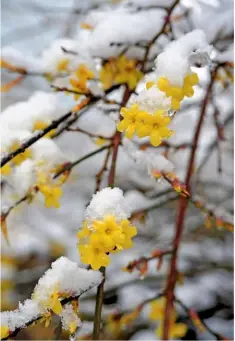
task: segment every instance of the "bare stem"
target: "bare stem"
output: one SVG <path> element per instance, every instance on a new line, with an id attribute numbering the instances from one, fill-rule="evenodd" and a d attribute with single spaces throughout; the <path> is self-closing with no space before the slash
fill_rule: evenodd
<path id="1" fill-rule="evenodd" d="M 165 316 L 163 332 L 163 340 L 168 340 L 169 336 L 170 320 L 173 306 L 174 298 L 174 292 L 177 275 L 177 258 L 183 230 L 185 217 L 188 204 L 187 198 L 181 196 L 179 200 L 179 208 L 178 215 L 176 223 L 176 229 L 174 238 L 173 243 L 173 252 L 169 272 L 166 289 L 166 301 Z M 192 148 L 187 171 L 185 183 L 187 190 L 190 190 L 190 182 L 194 167 L 196 153 L 198 145 L 199 139 L 200 134 L 206 112 L 216 75 L 219 66 L 217 66 L 213 72 L 211 78 L 211 80 L 208 86 L 205 97 L 202 104 L 201 111 L 198 121 L 194 136 Z"/>

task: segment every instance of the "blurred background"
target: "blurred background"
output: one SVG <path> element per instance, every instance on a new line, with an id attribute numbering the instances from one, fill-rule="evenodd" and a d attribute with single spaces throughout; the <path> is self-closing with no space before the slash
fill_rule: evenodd
<path id="1" fill-rule="evenodd" d="M 63 195 L 60 209 L 46 209 L 40 200 L 35 200 L 29 204 L 25 202 L 13 209 L 8 218 L 10 248 L 2 239 L 1 256 L 1 311 L 16 309 L 18 302 L 29 298 L 38 280 L 54 260 L 63 255 L 79 263 L 79 257 L 76 246 L 76 234 L 84 217 L 85 208 L 95 190 L 95 177 L 102 165 L 105 155 L 101 153 L 74 168 L 70 177 L 63 187 Z M 165 249 L 170 245 L 174 234 L 175 219 L 178 205 L 178 197 L 167 183 L 161 181 L 157 183 L 144 172 L 143 165 L 136 165 L 128 156 L 121 146 L 117 164 L 117 176 L 116 183 L 124 192 L 133 212 L 142 212 L 133 216 L 133 223 L 139 228 L 134 248 L 113 256 L 111 264 L 108 268 L 103 312 L 105 316 L 118 310 L 122 312 L 131 309 L 164 287 L 170 258 L 165 257 L 160 271 L 156 271 L 156 261 L 150 262 L 148 271 L 144 278 L 136 271 L 129 273 L 122 270 L 131 260 L 150 255 L 155 248 Z M 206 217 L 197 207 L 189 205 L 182 244 L 180 248 L 179 268 L 184 280 L 176 289 L 177 296 L 188 306 L 194 308 L 213 330 L 233 339 L 233 234 L 225 229 L 217 226 L 212 219 L 210 229 Z M 81 23 L 86 22 L 95 13 L 108 15 L 123 5 L 130 12 L 138 11 L 144 18 L 150 11 L 156 11 L 156 6 L 164 7 L 169 6 L 172 1 L 134 1 L 49 0 L 1 0 L 1 47 L 12 46 L 26 55 L 38 56 L 57 39 L 68 38 L 86 44 L 86 36 L 82 34 Z M 195 193 L 214 210 L 231 220 L 233 207 L 233 86 L 222 72 L 216 83 L 214 92 L 210 102 L 200 141 L 197 164 L 197 170 L 192 186 Z M 214 45 L 214 60 L 224 60 L 224 53 L 233 50 L 233 0 L 182 0 L 175 12 L 175 18 L 172 22 L 172 30 L 177 38 L 195 28 L 202 28 L 205 32 L 209 43 Z M 200 111 L 209 77 L 209 69 L 198 69 L 200 84 L 194 97 L 186 100 L 174 123 L 177 133 L 173 140 L 173 144 L 188 144 L 192 139 L 194 126 Z M 2 110 L 15 103 L 27 100 L 37 91 L 53 92 L 45 77 L 25 77 L 22 83 L 2 95 Z M 57 138 L 56 143 L 66 156 L 78 158 L 93 150 L 98 146 L 87 135 L 65 132 Z M 98 134 L 109 134 L 113 132 L 114 124 L 112 117 L 99 107 L 95 106 L 80 120 L 80 127 Z M 120 336 L 108 335 L 107 339 L 156 340 L 155 327 L 148 319 L 149 307 L 145 308 L 136 322 Z M 90 290 L 80 302 L 81 317 L 84 322 L 78 335 L 84 335 L 91 333 L 94 308 L 95 290 Z M 23 330 L 16 338 L 25 340 L 36 339 L 44 340 L 53 338 L 55 326 L 53 323 L 47 328 L 40 324 Z M 170 158 L 176 167 L 176 174 L 180 177 L 184 175 L 189 149 L 169 149 Z M 207 331 L 201 332 L 195 328 L 184 313 L 179 311 L 180 315 L 179 319 L 188 325 L 188 331 L 184 339 L 189 340 L 209 340 L 212 336 Z M 75 103 L 72 98 L 61 94 L 57 94 L 64 114 Z M 224 138 L 219 140 L 214 120 L 215 108 L 222 126 Z M 2 73 L 2 84 L 8 82 L 13 78 L 5 69 Z M 163 39 L 157 48 L 161 51 L 168 41 Z M 107 177 L 103 179 L 102 186 L 106 186 Z M 62 333 L 61 338 L 68 339 L 68 335 Z M 161 152 L 166 152 L 166 147 L 160 147 Z M 142 27 L 134 27 L 138 32 Z M 2 203 L 5 200 L 3 192 Z"/>

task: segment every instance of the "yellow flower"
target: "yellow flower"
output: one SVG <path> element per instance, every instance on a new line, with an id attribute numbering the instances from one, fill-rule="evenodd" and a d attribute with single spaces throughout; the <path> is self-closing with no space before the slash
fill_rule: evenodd
<path id="1" fill-rule="evenodd" d="M 59 200 L 63 193 L 61 188 L 58 186 L 42 185 L 38 185 L 38 188 L 40 192 L 44 195 L 45 199 L 45 207 L 50 208 L 52 207 L 59 208 L 60 206 Z"/>
<path id="2" fill-rule="evenodd" d="M 1 339 L 4 338 L 8 337 L 10 332 L 9 328 L 6 326 L 1 326 L 1 331 L 0 332 L 1 336 L 0 334 Z"/>
<path id="3" fill-rule="evenodd" d="M 52 311 L 56 314 L 58 315 L 61 314 L 62 310 L 62 306 L 60 301 L 59 299 L 59 295 L 57 291 L 56 291 L 54 292 L 53 293 L 51 299 L 49 301 L 49 306 Z"/>
<path id="4" fill-rule="evenodd" d="M 156 321 L 154 320 L 160 320 L 164 318 L 165 309 L 166 299 L 165 297 L 162 297 L 158 299 L 151 302 L 150 307 L 151 305 L 151 308 L 149 316 L 150 320 Z"/>
<path id="5" fill-rule="evenodd" d="M 186 325 L 182 323 L 175 323 L 175 322 L 173 319 L 170 323 L 169 332 L 169 339 L 171 340 L 175 338 L 178 339 L 182 337 L 186 334 L 187 330 L 187 325 Z M 163 336 L 163 331 L 164 325 L 162 320 L 156 330 L 156 334 L 160 340 Z"/>
<path id="6" fill-rule="evenodd" d="M 158 110 L 152 115 L 147 112 L 140 110 L 138 104 L 133 104 L 129 109 L 125 108 L 121 108 L 121 114 L 124 118 L 117 126 L 117 130 L 122 132 L 126 129 L 125 136 L 129 138 L 132 138 L 136 130 L 136 135 L 141 138 L 148 136 L 150 136 L 150 141 L 153 146 L 157 146 L 161 144 L 162 139 L 169 138 L 173 133 L 167 126 L 172 120 L 167 116 L 165 116 L 164 110 Z"/>
<path id="7" fill-rule="evenodd" d="M 37 120 L 34 125 L 32 131 L 43 130 L 48 127 L 48 123 L 44 122 L 40 120 Z M 56 129 L 53 129 L 45 135 L 44 134 L 44 138 L 51 138 L 54 134 L 56 131 Z"/>
<path id="8" fill-rule="evenodd" d="M 109 264 L 110 260 L 107 254 L 103 251 L 90 245 L 79 245 L 78 248 L 79 249 L 81 262 L 85 263 L 86 264 L 90 264 L 93 270 L 97 270 L 101 267 L 107 267 Z"/>
<path id="9" fill-rule="evenodd" d="M 99 146 L 101 146 L 105 144 L 108 140 L 104 138 L 98 138 L 95 140 L 95 144 Z"/>
<path id="10" fill-rule="evenodd" d="M 95 247 L 97 247 L 102 250 L 106 252 L 110 252 L 111 251 L 117 247 L 118 249 L 122 249 L 121 245 L 125 240 L 125 236 L 122 229 L 117 223 L 114 217 L 115 216 L 105 216 L 103 221 L 95 221 L 92 226 L 95 232 L 91 235 L 90 240 L 91 244 Z"/>
<path id="11" fill-rule="evenodd" d="M 110 58 L 110 60 L 104 64 L 100 72 L 100 79 L 102 83 L 105 90 L 109 88 L 114 84 L 128 84 L 129 89 L 133 90 L 136 86 L 138 82 L 142 77 L 143 75 L 137 67 L 137 60 L 130 60 L 125 56 L 123 55 L 116 58 Z"/>
<path id="12" fill-rule="evenodd" d="M 81 64 L 75 73 L 76 78 L 72 78 L 70 79 L 70 83 L 72 87 L 72 90 L 76 91 L 83 94 L 87 94 L 89 91 L 87 87 L 87 81 L 94 78 L 94 75 L 92 71 L 87 68 L 85 64 Z M 76 101 L 81 95 L 82 94 L 75 94 L 74 97 Z"/>
<path id="13" fill-rule="evenodd" d="M 194 94 L 193 86 L 197 84 L 199 80 L 197 74 L 195 73 L 190 73 L 185 76 L 183 85 L 182 87 L 172 86 L 167 78 L 163 77 L 162 77 L 158 80 L 157 85 L 160 91 L 165 92 L 165 93 L 167 97 L 171 97 L 171 109 L 175 110 L 179 110 L 180 106 L 180 102 L 183 100 L 184 96 L 188 97 L 192 97 Z M 151 87 L 154 84 L 150 83 L 152 84 L 147 83 L 146 86 L 148 88 L 147 86 Z"/>
<path id="14" fill-rule="evenodd" d="M 87 79 L 85 80 L 93 79 L 94 77 L 94 73 L 90 70 L 87 68 L 85 64 L 81 64 L 77 70 L 76 69 L 76 74 L 77 78 L 82 80 Z"/>
<path id="15" fill-rule="evenodd" d="M 59 187 L 60 182 L 56 183 L 53 183 L 52 178 L 48 175 L 43 172 L 38 172 L 37 177 L 37 189 L 44 195 L 45 201 L 45 207 L 50 208 L 52 207 L 59 208 L 60 206 L 59 200 L 63 193 L 61 188 Z"/>
<path id="16" fill-rule="evenodd" d="M 112 314 L 107 317 L 107 321 L 106 328 L 109 333 L 117 337 L 118 336 L 120 335 L 121 331 L 120 316 L 121 318 L 120 314 Z"/>
<path id="17" fill-rule="evenodd" d="M 121 108 L 121 112 L 120 112 L 123 117 L 123 119 L 122 121 L 118 123 L 117 128 L 118 131 L 123 132 L 125 129 L 125 136 L 128 138 L 132 138 L 135 133 L 136 129 L 136 126 L 138 122 L 137 119 L 137 115 L 139 112 L 139 107 L 137 104 L 133 104 L 129 109 L 125 108 L 126 107 Z"/>
<path id="18" fill-rule="evenodd" d="M 62 311 L 62 306 L 60 301 L 59 298 L 63 296 L 58 292 L 59 285 L 57 283 L 52 293 L 48 298 L 44 300 L 40 300 L 40 303 L 47 309 L 48 309 L 52 310 L 55 314 L 60 315 Z M 38 294 L 39 293 L 35 292 L 32 294 L 32 298 L 34 301 L 34 299 L 38 300 Z M 44 314 L 45 320 L 49 318 L 49 316 L 47 313 L 45 316 Z"/>
<path id="19" fill-rule="evenodd" d="M 31 150 L 27 149 L 24 152 L 20 153 L 13 158 L 12 161 L 15 165 L 19 165 L 20 164 L 25 160 L 32 157 L 32 153 Z M 20 146 L 21 145 L 17 142 L 15 142 L 12 146 L 10 150 L 12 151 L 10 152 L 13 152 L 17 150 Z"/>
<path id="20" fill-rule="evenodd" d="M 40 323 L 45 323 L 45 327 L 47 328 L 50 324 L 52 317 L 50 312 L 46 312 L 42 318 L 40 319 Z"/>
<path id="21" fill-rule="evenodd" d="M 131 312 L 123 315 L 120 320 L 120 324 L 122 325 L 126 325 L 130 324 L 139 316 L 140 312 L 138 309 L 136 309 Z"/>
<path id="22" fill-rule="evenodd" d="M 162 139 L 169 138 L 172 134 L 173 132 L 166 126 L 170 124 L 171 120 L 167 115 L 166 117 L 163 110 L 159 110 L 154 113 L 154 115 L 143 115 L 142 121 L 138 127 L 137 134 L 138 137 L 150 136 L 150 141 L 152 145 L 156 147 L 161 144 L 162 140 Z"/>
<path id="23" fill-rule="evenodd" d="M 108 254 L 117 252 L 125 248 L 129 248 L 133 246 L 131 238 L 135 236 L 137 232 L 135 227 L 130 225 L 130 222 L 127 220 L 122 220 L 121 222 L 117 222 L 114 216 L 108 215 L 101 220 L 97 220 L 91 223 L 91 225 L 89 228 L 87 222 L 85 222 L 82 229 L 77 234 L 79 241 L 78 249 L 80 253 L 80 257 L 82 262 L 86 264 L 90 264 L 93 269 L 97 270 L 102 266 L 106 267 L 109 263 L 109 259 Z"/>
<path id="24" fill-rule="evenodd" d="M 159 325 L 156 331 L 157 336 L 161 339 L 163 335 L 164 315 L 165 315 L 166 297 L 162 297 L 158 299 L 151 302 L 151 307 L 149 315 L 150 320 L 154 320 L 152 321 L 158 320 L 160 321 Z M 169 339 L 178 338 L 183 337 L 185 334 L 187 330 L 187 326 L 185 324 L 181 323 L 175 323 L 176 317 L 176 312 L 174 308 L 171 313 L 170 323 L 169 334 Z"/>
<path id="25" fill-rule="evenodd" d="M 82 240 L 87 238 L 91 235 L 92 231 L 93 230 L 89 229 L 87 221 L 86 220 L 83 224 L 83 225 L 82 229 L 78 231 L 77 235 L 78 239 Z"/>
<path id="26" fill-rule="evenodd" d="M 58 72 L 67 71 L 68 69 L 69 60 L 67 59 L 63 59 L 59 61 L 56 68 Z"/>
<path id="27" fill-rule="evenodd" d="M 0 175 L 5 175 L 6 176 L 10 175 L 11 171 L 11 168 L 9 164 L 10 163 L 6 164 L 2 167 L 1 166 L 1 171 Z"/>
<path id="28" fill-rule="evenodd" d="M 125 237 L 124 241 L 119 244 L 124 248 L 130 248 L 134 245 L 133 244 L 131 237 L 132 238 L 137 235 L 137 231 L 136 227 L 131 225 L 129 221 L 129 220 L 125 219 L 127 220 L 122 220 L 121 225 L 122 230 Z"/>

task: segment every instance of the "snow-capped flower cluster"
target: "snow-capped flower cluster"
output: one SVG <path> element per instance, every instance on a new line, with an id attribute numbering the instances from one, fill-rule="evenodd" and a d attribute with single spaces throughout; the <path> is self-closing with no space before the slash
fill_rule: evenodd
<path id="1" fill-rule="evenodd" d="M 89 223 L 98 220 L 102 219 L 106 215 L 113 215 L 118 222 L 124 219 L 128 219 L 130 216 L 130 210 L 125 200 L 123 195 L 123 191 L 119 188 L 112 188 L 114 189 L 108 187 L 94 194 L 86 210 L 85 214 L 85 218 Z"/>
<path id="2" fill-rule="evenodd" d="M 6 337 L 17 328 L 25 328 L 28 322 L 35 320 L 40 316 L 44 319 L 48 317 L 50 319 L 50 313 L 51 311 L 61 316 L 63 328 L 70 331 L 72 333 L 80 326 L 81 322 L 77 315 L 78 311 L 76 304 L 67 304 L 62 308 L 61 299 L 68 297 L 77 297 L 94 286 L 98 285 L 102 279 L 101 273 L 79 268 L 76 264 L 65 257 L 61 257 L 52 263 L 51 269 L 47 270 L 43 277 L 39 281 L 32 295 L 32 299 L 26 300 L 23 304 L 19 303 L 18 309 L 11 311 L 6 311 L 1 313 L 1 338 Z"/>
<path id="3" fill-rule="evenodd" d="M 41 190 L 42 177 L 46 178 L 46 184 L 51 183 L 51 187 L 54 187 L 52 176 L 53 171 L 67 160 L 67 158 L 51 138 L 56 130 L 52 130 L 24 151 L 18 154 L 1 168 L 1 174 L 6 177 L 6 181 L 13 186 L 16 190 L 15 194 L 19 197 L 26 194 L 33 187 L 37 186 L 37 190 L 42 192 L 47 200 L 47 194 L 51 194 L 49 188 Z M 15 151 L 25 142 L 31 138 L 39 131 L 44 129 L 49 125 L 62 113 L 59 104 L 58 99 L 55 94 L 50 94 L 38 91 L 27 101 L 18 103 L 10 106 L 3 112 L 0 119 L 1 127 L 1 152 L 2 156 Z M 45 205 L 49 207 L 52 206 L 58 207 L 58 203 L 55 205 Z M 39 182 L 39 176 L 41 179 Z"/>
<path id="4" fill-rule="evenodd" d="M 76 264 L 65 257 L 61 257 L 52 263 L 51 267 L 38 282 L 37 286 L 35 287 L 33 295 L 33 299 L 43 306 L 51 309 L 50 300 L 52 295 L 56 293 L 58 294 L 57 302 L 61 298 L 69 296 L 78 296 L 90 288 L 96 285 L 101 281 L 101 277 L 100 273 L 80 268 Z"/>
<path id="5" fill-rule="evenodd" d="M 80 255 L 81 261 L 86 264 L 90 264 L 93 269 L 96 270 L 103 266 L 104 267 L 108 266 L 110 259 L 108 254 L 120 251 L 126 248 L 129 248 L 133 246 L 132 238 L 137 234 L 136 228 L 130 224 L 129 220 L 130 212 L 126 204 L 122 191 L 118 188 L 106 188 L 94 195 L 89 206 L 87 208 L 85 215 L 86 219 L 81 230 L 79 230 L 78 235 L 79 244 L 78 248 Z"/>
<path id="6" fill-rule="evenodd" d="M 193 88 L 199 81 L 197 74 L 191 71 L 191 66 L 205 66 L 209 61 L 209 56 L 210 48 L 206 41 L 205 34 L 199 30 L 195 30 L 169 44 L 163 52 L 159 54 L 155 62 L 154 78 L 146 83 L 146 89 L 142 90 L 138 96 L 132 100 L 131 108 L 122 108 L 121 111 L 123 118 L 116 128 L 121 132 L 125 131 L 125 137 L 132 138 L 135 133 L 140 138 L 149 136 L 151 144 L 156 147 L 161 144 L 162 140 L 170 137 L 172 133 L 167 126 L 172 120 L 169 116 L 170 110 L 176 111 L 180 109 L 181 101 L 186 97 L 191 97 L 195 94 Z"/>

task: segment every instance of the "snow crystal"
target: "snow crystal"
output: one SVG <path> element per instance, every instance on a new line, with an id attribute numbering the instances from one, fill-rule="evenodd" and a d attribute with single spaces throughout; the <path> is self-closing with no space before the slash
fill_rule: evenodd
<path id="1" fill-rule="evenodd" d="M 11 183 L 16 190 L 18 195 L 23 196 L 24 196 L 31 186 L 35 183 L 34 164 L 32 160 L 25 160 L 25 161 L 21 163 L 18 167 L 15 167 L 14 171 L 11 177 L 10 178 Z"/>
<path id="2" fill-rule="evenodd" d="M 39 317 L 42 312 L 41 308 L 39 306 L 38 302 L 30 299 L 29 299 L 22 303 L 19 302 L 19 308 L 12 311 L 7 311 L 1 312 L 1 325 L 3 326 L 7 326 L 12 333 L 16 328 L 22 327 L 20 328 L 25 327 L 28 322 Z"/>
<path id="3" fill-rule="evenodd" d="M 95 28 L 91 33 L 89 41 L 89 50 L 91 55 L 106 58 L 113 56 L 119 55 L 123 47 L 111 46 L 112 43 L 116 43 L 133 44 L 139 41 L 143 41 L 150 40 L 160 29 L 164 19 L 165 11 L 161 9 L 157 9 L 143 13 L 130 13 L 123 10 L 112 12 L 106 12 L 106 16 L 99 15 L 102 20 L 100 20 Z M 109 30 L 111 26 L 113 30 Z M 141 30 L 137 29 L 141 26 Z M 142 48 L 140 52 L 144 52 Z M 138 56 L 140 51 L 138 50 Z"/>
<path id="4" fill-rule="evenodd" d="M 33 144 L 31 148 L 32 152 L 33 159 L 36 163 L 40 161 L 40 168 L 49 169 L 50 169 L 59 165 L 68 160 L 53 140 L 45 138 L 42 138 Z M 41 165 L 41 161 L 43 162 Z"/>
<path id="5" fill-rule="evenodd" d="M 158 110 L 162 109 L 166 111 L 170 109 L 171 103 L 170 98 L 166 97 L 165 93 L 164 93 L 157 88 L 157 87 L 154 86 L 149 89 L 143 89 L 136 98 L 133 98 L 132 102 L 138 104 L 142 110 L 146 110 L 148 113 L 152 113 L 152 114 Z"/>
<path id="6" fill-rule="evenodd" d="M 123 144 L 124 147 L 128 154 L 137 164 L 141 165 L 146 169 L 148 174 L 153 177 L 153 171 L 166 172 L 164 173 L 171 172 L 174 170 L 174 165 L 167 159 L 162 155 L 158 153 L 157 155 L 155 151 L 144 151 L 138 150 L 137 146 L 131 141 L 127 139 L 124 139 Z"/>
<path id="7" fill-rule="evenodd" d="M 80 319 L 74 311 L 72 306 L 71 304 L 67 304 L 63 306 L 63 309 L 61 315 L 60 313 L 62 324 L 62 328 L 65 330 L 69 330 L 70 324 L 71 322 L 75 323 L 76 327 L 80 327 L 82 323 Z"/>
<path id="8" fill-rule="evenodd" d="M 161 53 L 159 55 L 155 61 L 157 78 L 165 77 L 174 85 L 182 86 L 183 84 L 184 78 L 189 71 L 190 73 L 190 66 L 204 66 L 208 64 L 209 60 L 209 55 L 211 52 L 211 48 L 206 41 L 205 33 L 200 30 L 195 30 L 191 32 L 174 41 L 167 45 L 166 49 Z"/>
<path id="9" fill-rule="evenodd" d="M 22 52 L 16 49 L 11 46 L 7 46 L 2 49 L 1 55 L 2 54 L 1 58 L 14 66 L 26 69 L 29 72 L 43 72 L 43 64 L 41 60 L 40 59 L 30 55 L 26 55 Z"/>
<path id="10" fill-rule="evenodd" d="M 62 293 L 68 293 L 72 296 L 76 296 L 80 295 L 87 290 L 92 287 L 99 284 L 103 276 L 98 272 L 92 270 L 88 270 L 77 267 L 79 266 L 74 262 L 70 261 L 67 257 L 61 257 L 51 264 L 51 269 L 47 270 L 43 277 L 41 277 L 34 291 L 35 299 L 39 302 L 46 300 L 52 294 L 55 289 Z"/>
<path id="11" fill-rule="evenodd" d="M 1 150 L 5 152 L 15 143 L 17 143 L 21 144 L 31 136 L 31 134 L 27 131 L 23 130 L 19 131 L 16 131 L 8 129 L 5 125 L 1 125 L 0 133 L 1 137 Z"/>
<path id="12" fill-rule="evenodd" d="M 93 195 L 92 199 L 89 205 L 86 210 L 85 217 L 86 220 L 91 221 L 103 219 L 104 215 L 111 215 L 115 216 L 117 220 L 121 220 L 126 219 L 130 216 L 130 211 L 128 206 L 125 201 L 122 190 L 118 188 L 106 188 L 98 192 L 94 195 Z"/>
<path id="13" fill-rule="evenodd" d="M 2 113 L 0 120 L 1 124 L 6 125 L 9 129 L 20 130 L 25 130 L 32 131 L 34 125 L 37 120 L 44 122 L 49 124 L 52 120 L 56 119 L 61 112 L 57 95 L 53 93 L 48 93 L 41 91 L 36 91 L 29 99 L 28 101 L 21 102 L 11 105 L 5 109 Z"/>
<path id="14" fill-rule="evenodd" d="M 69 51 L 74 51 L 75 53 L 77 48 L 76 43 L 76 41 L 69 39 L 59 39 L 54 41 L 53 42 L 48 48 L 43 51 L 42 56 L 42 61 L 44 68 L 45 72 L 56 72 L 57 70 L 57 66 L 60 61 L 64 59 L 70 61 L 75 58 L 74 54 L 66 53 L 61 49 L 64 48 Z"/>

